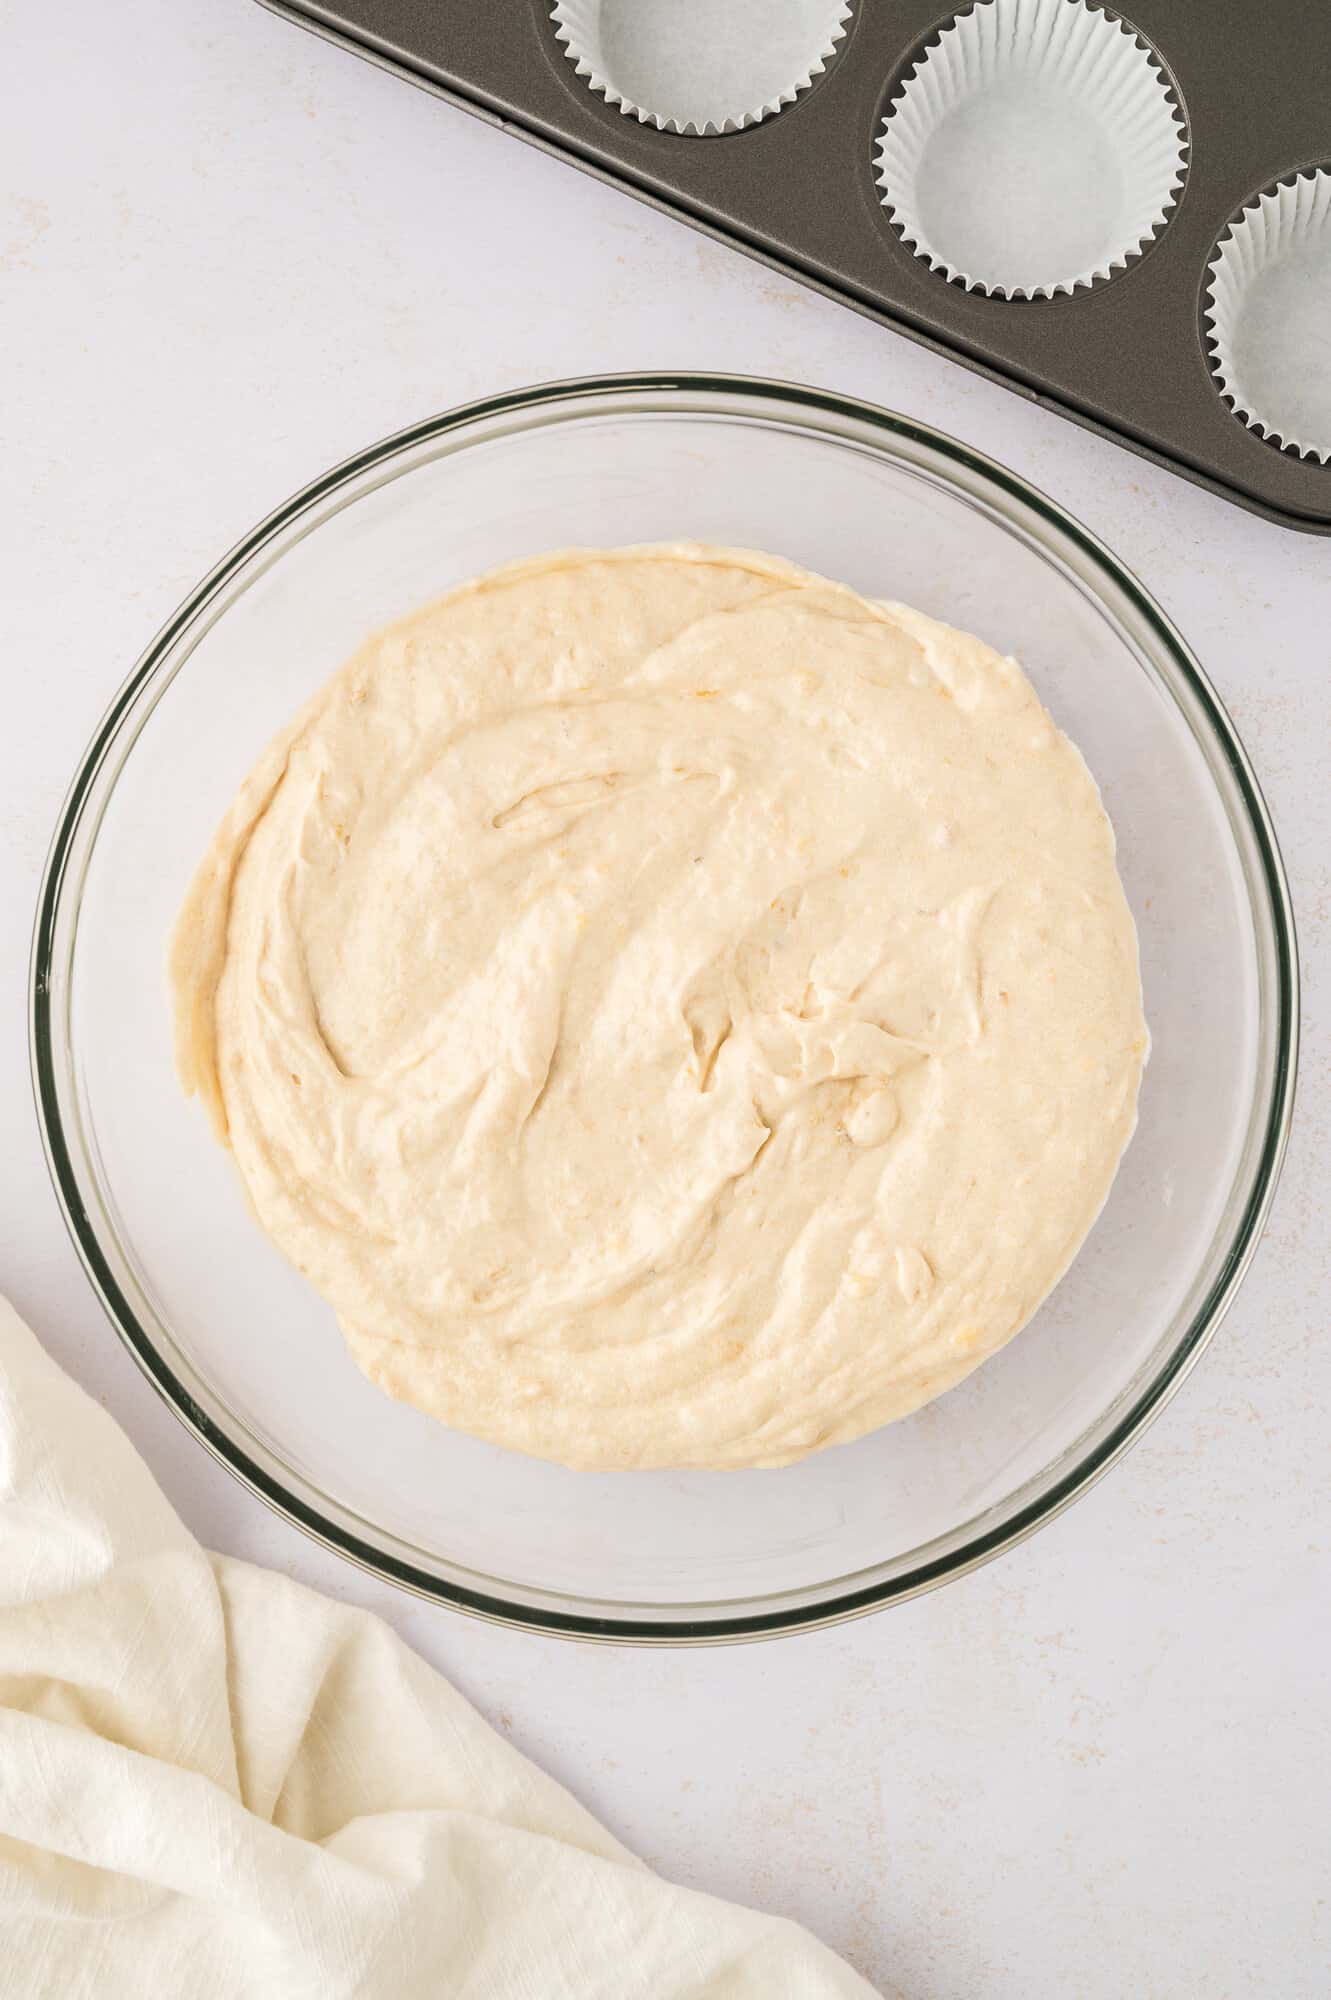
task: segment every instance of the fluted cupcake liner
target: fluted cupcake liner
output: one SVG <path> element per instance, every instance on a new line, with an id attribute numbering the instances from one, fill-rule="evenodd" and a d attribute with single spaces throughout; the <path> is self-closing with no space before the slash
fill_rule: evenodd
<path id="1" fill-rule="evenodd" d="M 853 10 L 847 0 L 556 0 L 551 9 L 558 40 L 588 87 L 637 121 L 683 136 L 716 136 L 738 132 L 777 114 L 810 86 L 842 41 Z"/>
<path id="2" fill-rule="evenodd" d="M 1210 361 L 1221 395 L 1250 429 L 1273 444 L 1325 465 L 1331 464 L 1331 166 L 1289 177 L 1247 204 L 1222 235 L 1208 267 L 1204 303 Z"/>
<path id="3" fill-rule="evenodd" d="M 907 244 L 936 271 L 969 289 L 1015 299 L 1049 298 L 1106 280 L 1135 256 L 1166 223 L 1186 171 L 1187 144 L 1185 122 L 1159 63 L 1127 24 L 1083 0 L 980 0 L 970 11 L 955 16 L 929 44 L 905 79 L 880 128 L 875 164 L 882 199 Z"/>

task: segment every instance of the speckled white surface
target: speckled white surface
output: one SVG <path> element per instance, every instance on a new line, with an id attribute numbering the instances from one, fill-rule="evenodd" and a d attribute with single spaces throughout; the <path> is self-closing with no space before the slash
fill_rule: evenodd
<path id="1" fill-rule="evenodd" d="M 1268 526 L 758 268 L 239 0 L 71 0 L 63 8 L 7 8 L 0 273 L 5 350 L 0 851 L 0 1282 L 62 1360 L 122 1421 L 200 1536 L 378 1610 L 658 1867 L 681 1879 L 802 1917 L 888 1993 L 916 2000 L 1318 2000 L 1331 1989 L 1328 1871 L 1331 1334 L 1331 1003 L 1331 543 Z M 1295 1134 L 1267 1242 L 1221 1335 L 1165 1416 L 1107 1481 L 1023 1548 L 944 1592 L 844 1629 L 732 1651 L 652 1654 L 569 1646 L 478 1626 L 379 1586 L 285 1527 L 204 1456 L 122 1353 L 80 1275 L 46 1182 L 29 1098 L 23 1013 L 27 937 L 41 862 L 63 790 L 103 707 L 149 636 L 215 557 L 285 494 L 352 449 L 438 408 L 530 380 L 611 368 L 695 366 L 790 376 L 884 401 L 954 432 L 1043 486 L 1118 550 L 1179 623 L 1227 701 L 1265 784 L 1293 882 L 1305 970 L 1305 1050 Z"/>

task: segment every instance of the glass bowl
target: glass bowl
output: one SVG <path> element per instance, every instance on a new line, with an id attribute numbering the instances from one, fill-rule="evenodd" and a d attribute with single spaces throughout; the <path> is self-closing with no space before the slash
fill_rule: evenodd
<path id="1" fill-rule="evenodd" d="M 63 810 L 41 895 L 32 966 L 32 1047 L 38 1107 L 55 1184 L 79 1253 L 114 1323 L 149 1376 L 210 1450 L 288 1518 L 382 1576 L 480 1615 L 582 1637 L 682 1643 L 759 1635 L 831 1621 L 919 1592 L 990 1557 L 1054 1514 L 1113 1462 L 1183 1378 L 1234 1294 L 1270 1203 L 1291 1110 L 1298 980 L 1289 900 L 1266 810 L 1231 725 L 1177 634 L 1121 564 L 1043 496 L 947 437 L 882 410 L 820 392 L 742 378 L 632 376 L 554 384 L 475 404 L 387 440 L 318 480 L 254 531 L 196 590 L 138 665 L 93 740 Z M 163 970 L 165 939 L 195 863 L 259 749 L 370 629 L 477 571 L 549 547 L 646 542 L 684 537 L 774 551 L 869 594 L 904 599 L 1017 655 L 1103 787 L 1138 928 L 1152 1049 L 1135 1136 L 1104 1212 L 1074 1266 L 1027 1330 L 956 1389 L 901 1423 L 782 1471 L 597 1474 L 564 1470 L 450 1432 L 374 1390 L 348 1359 L 332 1314 L 250 1221 L 232 1166 L 173 1077 Z"/>

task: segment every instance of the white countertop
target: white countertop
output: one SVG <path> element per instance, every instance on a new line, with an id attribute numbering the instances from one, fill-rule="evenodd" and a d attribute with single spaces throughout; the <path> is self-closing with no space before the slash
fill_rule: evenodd
<path id="1" fill-rule="evenodd" d="M 200 1537 L 378 1611 L 655 1866 L 679 1879 L 799 1917 L 889 1993 L 915 2000 L 1313 2000 L 1331 1991 L 1331 1924 L 1325 1900 L 1329 1785 L 1331 1278 L 1331 543 L 1269 526 L 772 274 L 240 0 L 71 0 L 8 12 L 0 277 L 5 356 L 3 719 L 0 729 L 0 1283 L 60 1359 L 123 1423 Z M 62 794 L 98 717 L 154 630 L 215 558 L 292 489 L 356 448 L 438 409 L 520 384 L 588 371 L 693 368 L 787 376 L 881 401 L 951 431 L 1040 485 L 1117 550 L 1180 625 L 1231 711 L 1266 789 L 1292 881 L 1305 972 L 1305 1041 L 1296 1129 L 1269 1234 L 1233 1312 L 1181 1394 L 1124 1463 L 1058 1521 L 979 1574 L 849 1627 L 743 1648 L 667 1653 L 602 1650 L 485 1627 L 377 1584 L 284 1525 L 210 1460 L 153 1394 L 109 1328 L 76 1263 L 47 1183 L 28 1091 L 24 1013 L 27 939 L 40 869 Z"/>

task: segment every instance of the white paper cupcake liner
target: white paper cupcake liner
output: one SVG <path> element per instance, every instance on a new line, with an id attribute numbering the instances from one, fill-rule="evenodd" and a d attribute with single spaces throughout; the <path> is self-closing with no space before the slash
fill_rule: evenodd
<path id="1" fill-rule="evenodd" d="M 660 130 L 687 136 L 715 136 L 741 131 L 780 112 L 814 81 L 843 38 L 853 9 L 847 0 L 555 0 L 551 12 L 559 42 L 589 87 L 626 114 Z"/>
<path id="2" fill-rule="evenodd" d="M 907 75 L 880 129 L 875 166 L 883 201 L 906 241 L 933 269 L 970 290 L 1011 298 L 1048 298 L 1104 281 L 1136 255 L 1167 221 L 1186 171 L 1185 122 L 1159 64 L 1129 26 L 1083 0 L 982 0 L 947 24 Z"/>
<path id="3" fill-rule="evenodd" d="M 1248 427 L 1273 444 L 1325 465 L 1331 464 L 1331 166 L 1293 176 L 1262 194 L 1231 222 L 1208 265 L 1204 304 L 1211 366 L 1221 394 Z"/>

